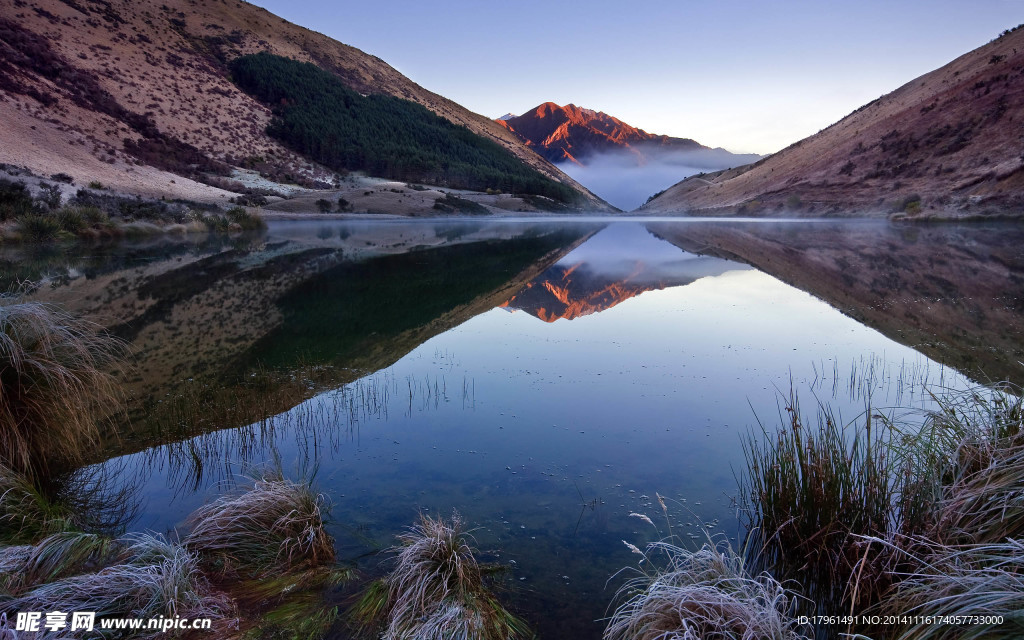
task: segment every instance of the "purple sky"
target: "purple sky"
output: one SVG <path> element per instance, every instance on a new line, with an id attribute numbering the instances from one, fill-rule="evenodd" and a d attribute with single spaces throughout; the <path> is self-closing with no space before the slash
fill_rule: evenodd
<path id="1" fill-rule="evenodd" d="M 1003 30 L 1024 22 L 1024 0 L 835 2 L 783 0 L 773 2 L 701 0 L 611 2 L 603 1 L 435 2 L 383 0 L 337 3 L 318 0 L 255 0 L 258 6 L 381 58 L 418 83 L 486 116 L 521 113 L 543 102 L 571 103 L 605 112 L 650 132 L 685 137 L 738 152 L 771 153 L 832 123 L 867 102 L 995 38 Z"/>

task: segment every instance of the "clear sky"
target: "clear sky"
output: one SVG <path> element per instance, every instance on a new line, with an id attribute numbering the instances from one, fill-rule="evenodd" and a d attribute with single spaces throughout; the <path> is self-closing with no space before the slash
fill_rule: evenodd
<path id="1" fill-rule="evenodd" d="M 547 100 L 600 110 L 650 132 L 690 138 L 737 152 L 772 153 L 838 120 L 861 105 L 995 38 L 1001 31 L 1024 22 L 1024 0 L 859 0 L 851 2 L 785 0 L 567 1 L 551 0 L 426 2 L 401 0 L 330 2 L 323 0 L 255 0 L 255 5 L 379 57 L 421 85 L 484 115 L 519 114 Z"/>

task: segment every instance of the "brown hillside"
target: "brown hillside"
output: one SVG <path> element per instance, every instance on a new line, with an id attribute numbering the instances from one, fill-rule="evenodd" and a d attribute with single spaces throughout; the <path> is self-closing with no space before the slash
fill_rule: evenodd
<path id="1" fill-rule="evenodd" d="M 689 212 L 758 215 L 851 215 L 964 216 L 1019 212 L 1024 200 L 1024 29 L 1019 28 L 866 105 L 826 129 L 750 166 L 685 179 L 642 208 L 646 212 Z"/>
<path id="2" fill-rule="evenodd" d="M 311 182 L 329 173 L 281 146 L 264 133 L 271 112 L 235 87 L 228 78 L 224 62 L 240 55 L 264 51 L 316 63 L 362 93 L 384 93 L 415 101 L 453 122 L 498 142 L 533 168 L 580 191 L 596 208 L 606 205 L 525 146 L 505 128 L 415 84 L 380 59 L 286 21 L 262 9 L 238 0 L 38 0 L 0 0 L 0 122 L 4 122 L 0 147 L 0 162 L 23 166 L 46 175 L 63 171 L 81 182 L 96 181 L 139 194 L 181 196 L 203 199 L 227 198 L 228 193 L 181 177 L 182 172 L 160 164 L 169 156 L 194 161 L 197 153 L 215 162 L 254 167 L 278 178 Z"/>
<path id="3" fill-rule="evenodd" d="M 644 150 L 681 151 L 705 150 L 709 148 L 690 139 L 676 138 L 647 133 L 607 114 L 569 104 L 563 107 L 551 102 L 547 102 L 522 115 L 495 122 L 508 130 L 551 162 L 572 162 L 584 165 L 589 157 L 598 154 L 618 151 L 632 153 L 640 164 L 644 159 Z"/>

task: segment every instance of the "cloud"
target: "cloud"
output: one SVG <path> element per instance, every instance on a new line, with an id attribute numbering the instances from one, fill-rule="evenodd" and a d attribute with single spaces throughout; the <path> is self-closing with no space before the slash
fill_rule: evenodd
<path id="1" fill-rule="evenodd" d="M 569 163 L 560 163 L 557 167 L 613 205 L 625 211 L 633 210 L 645 202 L 650 196 L 667 188 L 691 175 L 739 166 L 758 160 L 760 156 L 749 154 L 732 154 L 721 148 L 687 151 L 663 151 L 649 147 L 644 149 L 642 157 L 627 151 L 602 154 L 587 157 L 585 166 Z"/>

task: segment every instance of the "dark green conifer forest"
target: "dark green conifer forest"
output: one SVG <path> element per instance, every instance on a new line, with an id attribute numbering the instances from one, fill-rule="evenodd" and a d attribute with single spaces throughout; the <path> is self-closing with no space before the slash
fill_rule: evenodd
<path id="1" fill-rule="evenodd" d="M 363 96 L 347 87 L 334 75 L 312 64 L 263 52 L 234 59 L 230 66 L 234 82 L 246 92 L 272 107 L 275 116 L 268 128 L 268 134 L 307 157 L 335 170 L 360 170 L 374 176 L 475 190 L 497 189 L 504 192 L 542 195 L 563 202 L 573 202 L 579 195 L 569 187 L 556 182 L 527 166 L 501 146 L 443 118 L 414 102 L 384 95 Z"/>

